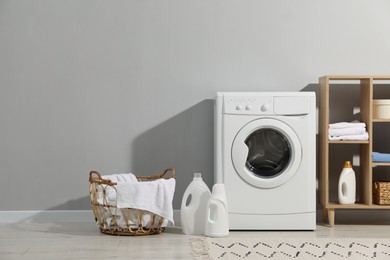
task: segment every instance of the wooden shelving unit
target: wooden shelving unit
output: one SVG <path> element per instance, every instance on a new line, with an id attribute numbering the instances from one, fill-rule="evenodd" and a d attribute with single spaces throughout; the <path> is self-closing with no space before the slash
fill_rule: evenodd
<path id="1" fill-rule="evenodd" d="M 390 84 L 390 76 L 342 76 L 324 76 L 319 79 L 320 93 L 319 118 L 319 188 L 320 202 L 322 206 L 323 218 L 324 223 L 328 220 L 330 226 L 334 226 L 336 209 L 390 209 L 390 205 L 386 206 L 373 204 L 373 167 L 390 167 L 390 163 L 372 163 L 373 139 L 373 129 L 376 123 L 389 123 L 390 119 L 379 119 L 373 118 L 373 105 L 375 82 L 386 81 L 386 84 Z M 344 84 L 349 84 L 350 81 L 358 82 L 356 89 L 359 93 L 360 106 L 359 121 L 365 122 L 369 137 L 368 141 L 330 141 L 328 137 L 328 128 L 330 121 L 330 93 L 335 82 L 338 86 Z M 330 164 L 329 155 L 330 146 L 358 146 L 360 161 L 360 167 L 359 175 L 356 176 L 359 180 L 360 185 L 359 190 L 359 201 L 352 205 L 342 205 L 335 201 L 330 201 L 330 176 L 329 172 Z M 348 118 L 344 121 L 349 121 Z"/>

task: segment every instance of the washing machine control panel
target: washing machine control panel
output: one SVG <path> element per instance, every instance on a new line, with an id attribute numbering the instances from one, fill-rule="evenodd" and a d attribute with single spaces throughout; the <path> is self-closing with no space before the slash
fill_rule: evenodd
<path id="1" fill-rule="evenodd" d="M 224 102 L 224 114 L 237 114 L 258 115 L 262 115 L 273 114 L 273 97 L 264 96 L 252 97 L 239 96 L 235 97 L 225 97 Z"/>

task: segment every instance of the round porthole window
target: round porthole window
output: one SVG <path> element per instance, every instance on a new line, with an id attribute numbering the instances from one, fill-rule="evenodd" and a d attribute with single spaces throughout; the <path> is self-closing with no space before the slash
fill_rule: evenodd
<path id="1" fill-rule="evenodd" d="M 300 142 L 294 130 L 286 124 L 278 120 L 269 118 L 263 118 L 252 121 L 243 127 L 237 134 L 232 145 L 232 161 L 235 169 L 240 176 L 248 183 L 257 187 L 266 188 L 272 188 L 282 185 L 295 175 L 300 165 L 302 152 Z"/>
<path id="2" fill-rule="evenodd" d="M 287 138 L 280 131 L 270 128 L 262 128 L 255 131 L 248 136 L 245 142 L 248 148 L 248 152 L 247 159 L 245 164 L 249 171 L 253 172 L 256 175 L 263 178 L 274 178 L 281 174 L 288 166 L 291 159 L 291 146 Z"/>

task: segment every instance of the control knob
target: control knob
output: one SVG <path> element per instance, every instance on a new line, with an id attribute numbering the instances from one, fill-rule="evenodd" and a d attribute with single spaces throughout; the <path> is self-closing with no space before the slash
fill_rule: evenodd
<path id="1" fill-rule="evenodd" d="M 261 110 L 262 112 L 266 112 L 270 110 L 271 106 L 270 108 L 270 104 L 265 104 L 261 106 Z"/>
<path id="2" fill-rule="evenodd" d="M 236 108 L 236 110 L 240 110 L 244 109 L 244 106 L 242 105 L 237 105 Z"/>

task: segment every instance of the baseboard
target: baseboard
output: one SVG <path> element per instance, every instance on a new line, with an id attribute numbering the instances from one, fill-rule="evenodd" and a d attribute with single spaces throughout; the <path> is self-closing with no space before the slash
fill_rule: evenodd
<path id="1" fill-rule="evenodd" d="M 40 211 L 0 211 L 0 222 L 94 222 L 94 216 L 92 210 L 44 210 Z M 175 226 L 180 226 L 180 210 L 174 210 L 174 216 Z"/>
<path id="2" fill-rule="evenodd" d="M 0 211 L 0 222 L 94 222 L 94 218 L 92 210 L 44 210 L 40 211 Z M 336 222 L 350 224 L 371 224 L 390 223 L 390 211 L 386 210 L 372 211 L 374 210 L 337 210 L 336 213 Z M 175 226 L 180 227 L 181 225 L 181 217 L 180 210 L 174 210 L 174 218 Z M 317 223 L 321 223 L 321 210 L 317 210 Z M 358 211 L 360 214 L 355 214 Z"/>

